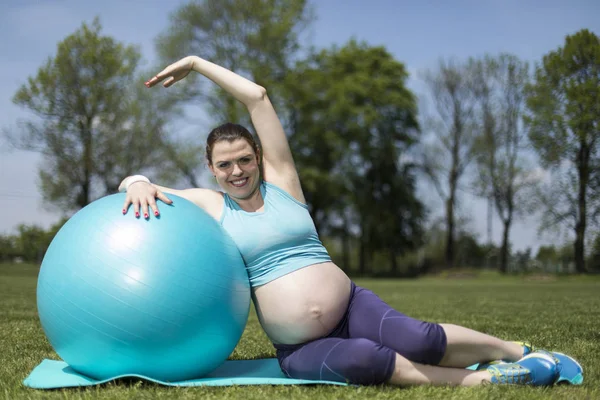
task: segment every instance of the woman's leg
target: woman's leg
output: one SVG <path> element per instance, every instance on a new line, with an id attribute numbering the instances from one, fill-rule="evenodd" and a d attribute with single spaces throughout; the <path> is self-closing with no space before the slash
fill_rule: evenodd
<path id="1" fill-rule="evenodd" d="M 354 338 L 360 337 L 369 339 L 392 349 L 409 360 L 417 363 L 450 367 L 464 368 L 473 364 L 497 359 L 518 360 L 523 354 L 523 348 L 516 344 L 465 328 L 456 325 L 431 323 L 417 320 L 400 313 L 392 308 L 372 292 L 366 289 L 357 287 L 350 307 L 349 318 L 349 337 Z"/>
<path id="2" fill-rule="evenodd" d="M 285 346 L 275 345 L 278 349 L 278 358 L 283 372 L 290 378 L 347 382 L 352 384 L 369 385 L 376 385 L 386 383 L 405 386 L 426 384 L 431 385 L 471 386 L 491 381 L 491 374 L 486 371 L 473 371 L 462 369 L 425 365 L 410 361 L 386 347 L 367 339 L 323 338 L 301 346 Z M 285 350 L 285 347 L 292 347 L 294 350 Z"/>
<path id="3" fill-rule="evenodd" d="M 396 355 L 394 351 L 379 344 L 366 339 L 349 339 L 330 337 L 313 341 L 303 345 L 275 345 L 280 366 L 285 375 L 291 378 L 315 380 L 323 380 L 365 385 L 375 385 L 387 382 L 394 372 Z"/>
<path id="4" fill-rule="evenodd" d="M 479 362 L 484 362 L 494 360 L 516 361 L 523 357 L 524 353 L 523 346 L 513 342 L 505 341 L 495 337 L 460 326 L 451 324 L 440 324 L 446 335 L 447 341 L 446 350 L 442 359 L 439 364 L 440 366 L 453 367 L 466 367 Z"/>
<path id="5" fill-rule="evenodd" d="M 426 384 L 440 386 L 474 386 L 491 382 L 491 375 L 487 370 L 479 371 L 474 371 L 461 368 L 451 368 L 421 364 L 413 362 L 398 354 L 397 355 L 394 371 L 388 383 L 402 386 L 421 385 Z"/>

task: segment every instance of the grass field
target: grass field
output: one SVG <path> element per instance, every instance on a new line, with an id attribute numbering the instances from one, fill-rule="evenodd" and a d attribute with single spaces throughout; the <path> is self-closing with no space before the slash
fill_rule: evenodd
<path id="1" fill-rule="evenodd" d="M 58 359 L 44 336 L 36 313 L 35 292 L 37 273 L 37 267 L 22 265 L 0 265 L 0 396 L 9 399 L 136 399 L 157 398 L 180 399 L 227 399 L 238 398 L 249 399 L 280 398 L 303 399 L 412 399 L 419 398 L 436 399 L 546 399 L 550 398 L 583 399 L 600 398 L 600 277 L 568 277 L 537 279 L 518 277 L 501 277 L 492 273 L 474 278 L 426 278 L 415 280 L 357 280 L 357 283 L 373 290 L 394 307 L 414 317 L 433 321 L 455 323 L 511 340 L 528 340 L 541 347 L 563 351 L 575 357 L 583 364 L 585 380 L 583 385 L 578 387 L 565 386 L 546 388 L 484 386 L 472 388 L 426 387 L 402 388 L 383 386 L 375 387 L 299 386 L 256 386 L 209 388 L 168 388 L 140 381 L 116 382 L 93 388 L 44 391 L 30 389 L 23 386 L 22 381 L 36 365 L 45 358 Z M 248 359 L 274 356 L 274 349 L 262 332 L 253 311 L 245 332 L 231 358 Z"/>

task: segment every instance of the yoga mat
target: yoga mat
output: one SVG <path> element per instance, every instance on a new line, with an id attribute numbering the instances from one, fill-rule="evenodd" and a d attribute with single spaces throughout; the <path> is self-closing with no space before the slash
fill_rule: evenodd
<path id="1" fill-rule="evenodd" d="M 99 385 L 113 380 L 132 377 L 168 386 L 219 386 L 242 385 L 292 385 L 313 384 L 348 385 L 345 383 L 330 381 L 304 380 L 287 378 L 282 372 L 276 358 L 245 360 L 228 360 L 215 370 L 203 378 L 177 382 L 166 382 L 138 375 L 122 375 L 103 380 L 96 380 L 78 373 L 62 361 L 44 359 L 22 383 L 28 387 L 38 389 L 50 389 Z"/>
<path id="2" fill-rule="evenodd" d="M 219 386 L 242 385 L 300 385 L 313 384 L 348 385 L 344 383 L 331 381 L 292 379 L 284 376 L 275 357 L 266 359 L 246 360 L 228 360 L 215 370 L 203 378 L 177 382 L 166 382 L 139 375 L 122 375 L 103 380 L 96 380 L 78 373 L 62 361 L 50 360 L 46 359 L 33 370 L 23 383 L 27 387 L 38 389 L 50 389 L 99 385 L 117 379 L 134 377 L 166 386 Z M 571 357 L 564 354 L 555 352 L 562 365 L 560 376 L 556 383 L 565 383 L 580 386 L 583 382 L 583 369 L 579 363 Z M 466 369 L 477 370 L 480 365 L 474 364 Z"/>

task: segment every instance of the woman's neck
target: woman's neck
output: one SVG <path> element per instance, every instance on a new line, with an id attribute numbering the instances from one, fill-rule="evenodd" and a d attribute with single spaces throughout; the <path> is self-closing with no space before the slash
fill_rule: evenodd
<path id="1" fill-rule="evenodd" d="M 239 206 L 243 210 L 247 212 L 260 212 L 264 210 L 264 200 L 260 191 L 260 187 L 257 187 L 252 194 L 248 197 L 244 199 L 232 198 Z"/>

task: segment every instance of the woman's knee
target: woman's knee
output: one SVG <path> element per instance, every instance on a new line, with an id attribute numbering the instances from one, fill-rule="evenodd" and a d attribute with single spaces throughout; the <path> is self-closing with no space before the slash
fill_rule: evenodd
<path id="1" fill-rule="evenodd" d="M 337 367 L 348 382 L 353 384 L 370 385 L 382 384 L 388 381 L 392 375 L 395 368 L 396 352 L 380 344 L 368 339 L 358 338 L 356 339 L 348 339 L 348 345 L 342 354 L 342 358 L 336 360 Z"/>
<path id="2" fill-rule="evenodd" d="M 401 352 L 409 360 L 423 364 L 438 365 L 442 359 L 446 351 L 447 345 L 447 339 L 446 332 L 440 324 L 429 322 L 422 322 L 418 333 L 408 341 L 409 346 L 405 346 L 405 351 Z"/>
<path id="3" fill-rule="evenodd" d="M 282 364 L 286 374 L 293 378 L 326 380 L 346 382 L 351 384 L 368 385 L 382 384 L 388 381 L 394 372 L 396 360 L 396 352 L 369 339 L 357 338 L 355 339 L 346 339 L 341 343 L 330 350 L 320 362 L 302 357 L 289 356 Z"/>

